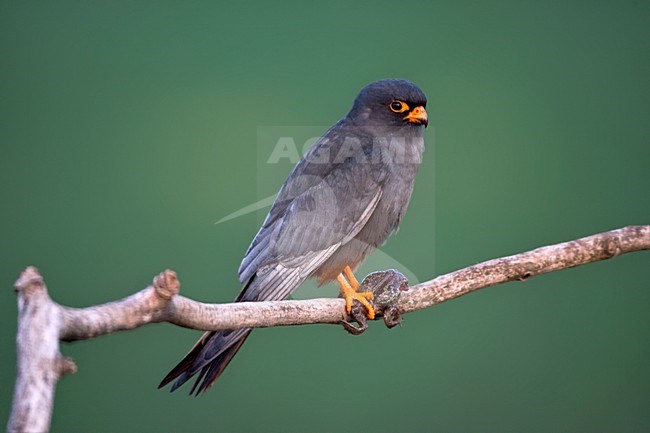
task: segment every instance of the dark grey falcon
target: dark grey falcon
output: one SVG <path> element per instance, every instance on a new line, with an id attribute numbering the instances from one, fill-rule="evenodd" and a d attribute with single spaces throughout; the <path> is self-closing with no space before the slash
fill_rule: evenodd
<path id="1" fill-rule="evenodd" d="M 235 302 L 284 300 L 308 278 L 316 277 L 320 285 L 337 279 L 349 313 L 355 299 L 365 307 L 368 318 L 374 318 L 374 310 L 368 300 L 373 294 L 357 292 L 359 284 L 353 273 L 369 254 L 384 243 L 398 228 L 411 197 L 415 177 L 424 149 L 423 134 L 428 122 L 426 110 L 426 97 L 419 87 L 407 80 L 387 79 L 371 83 L 359 92 L 349 113 L 326 132 L 299 161 L 284 183 L 262 226 L 247 251 L 239 269 L 239 277 L 244 286 Z M 198 373 L 197 379 L 189 394 L 197 395 L 206 390 L 216 381 L 249 335 L 252 329 L 206 332 L 189 352 L 160 383 L 160 388 L 174 380 L 172 392 Z"/>

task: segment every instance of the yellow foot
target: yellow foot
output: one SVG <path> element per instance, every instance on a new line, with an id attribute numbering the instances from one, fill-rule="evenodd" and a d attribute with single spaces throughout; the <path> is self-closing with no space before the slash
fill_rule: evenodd
<path id="1" fill-rule="evenodd" d="M 341 287 L 341 293 L 344 297 L 346 302 L 346 311 L 349 315 L 355 300 L 359 301 L 366 309 L 368 319 L 373 320 L 375 317 L 375 313 L 374 309 L 368 300 L 373 298 L 373 293 L 369 292 L 359 292 L 357 291 L 360 285 L 349 266 L 346 266 L 341 274 L 336 278 Z"/>

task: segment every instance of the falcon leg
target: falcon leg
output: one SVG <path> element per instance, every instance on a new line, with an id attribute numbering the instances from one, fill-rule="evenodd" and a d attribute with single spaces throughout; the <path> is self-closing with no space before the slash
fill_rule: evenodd
<path id="1" fill-rule="evenodd" d="M 336 278 L 341 287 L 341 293 L 345 299 L 346 303 L 346 312 L 350 314 L 355 300 L 359 301 L 366 309 L 368 319 L 373 320 L 375 317 L 375 313 L 374 309 L 368 300 L 373 298 L 373 294 L 370 292 L 357 292 L 359 287 L 359 283 L 349 266 L 346 266 L 343 272 Z"/>
<path id="2" fill-rule="evenodd" d="M 346 266 L 342 272 L 346 275 L 345 276 L 349 282 L 351 287 L 356 291 L 359 289 L 360 285 L 353 272 L 349 266 Z"/>

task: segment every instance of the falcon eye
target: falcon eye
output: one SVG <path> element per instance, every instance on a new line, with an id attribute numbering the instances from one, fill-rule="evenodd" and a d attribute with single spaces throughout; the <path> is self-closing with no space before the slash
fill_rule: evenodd
<path id="1" fill-rule="evenodd" d="M 389 107 L 393 112 L 398 113 L 402 113 L 408 110 L 409 110 L 409 106 L 405 103 L 401 101 L 397 100 L 394 100 L 390 102 Z"/>

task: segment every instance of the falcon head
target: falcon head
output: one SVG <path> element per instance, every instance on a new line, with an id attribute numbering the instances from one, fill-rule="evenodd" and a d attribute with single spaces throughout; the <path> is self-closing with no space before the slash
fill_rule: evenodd
<path id="1" fill-rule="evenodd" d="M 348 116 L 359 122 L 400 127 L 419 127 L 428 125 L 428 119 L 426 109 L 426 97 L 420 88 L 408 80 L 396 79 L 386 79 L 371 83 L 362 89 L 356 98 L 353 107 Z"/>

